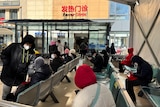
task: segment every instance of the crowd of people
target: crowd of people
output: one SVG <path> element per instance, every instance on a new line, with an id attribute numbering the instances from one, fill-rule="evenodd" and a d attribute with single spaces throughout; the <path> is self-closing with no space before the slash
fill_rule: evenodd
<path id="1" fill-rule="evenodd" d="M 50 63 L 48 64 L 45 63 L 45 59 L 39 54 L 35 54 L 38 52 L 35 49 L 35 38 L 31 35 L 26 35 L 23 39 L 21 43 L 13 43 L 3 50 L 1 54 L 1 58 L 3 63 L 3 66 L 1 76 L 1 80 L 3 84 L 3 89 L 2 98 L 3 100 L 16 101 L 16 97 L 17 97 L 19 93 L 36 83 L 42 80 L 49 78 L 53 73 L 57 72 L 58 68 L 64 64 L 76 58 L 76 53 L 75 49 L 70 49 L 66 41 L 64 45 L 62 45 L 61 40 L 51 41 L 49 47 L 49 54 L 50 58 L 49 59 Z M 112 43 L 110 48 L 107 44 L 105 49 L 99 52 L 94 49 L 90 50 L 91 54 L 86 57 L 93 64 L 93 68 L 86 64 L 80 65 L 76 71 L 75 78 L 74 78 L 76 86 L 81 89 L 76 96 L 73 103 L 73 107 L 82 107 L 90 106 L 94 105 L 98 107 L 100 106 L 115 107 L 115 103 L 112 95 L 109 89 L 104 86 L 104 85 L 97 83 L 96 77 L 94 72 L 102 72 L 102 69 L 107 67 L 110 54 L 115 54 L 116 52 L 114 47 L 114 43 Z M 136 66 L 137 72 L 130 74 L 136 78 L 132 79 L 128 78 L 125 81 L 126 89 L 132 100 L 136 103 L 136 98 L 134 92 L 133 87 L 138 85 L 147 86 L 151 82 L 153 73 L 151 65 L 141 57 L 133 54 L 134 48 L 128 48 L 128 54 L 123 60 L 119 62 L 119 72 L 122 73 L 124 72 L 124 65 L 132 67 Z M 83 59 L 86 54 L 88 49 L 88 47 L 83 42 L 80 47 L 81 47 L 80 53 Z M 17 90 L 12 94 L 11 91 L 13 86 L 18 86 Z M 98 99 L 94 97 L 96 97 L 97 90 L 99 90 Z M 100 103 L 104 101 L 106 103 Z M 79 100 L 83 98 L 84 100 Z"/>
<path id="2" fill-rule="evenodd" d="M 2 51 L 1 55 L 1 59 L 3 64 L 1 76 L 1 80 L 3 84 L 3 88 L 2 97 L 3 100 L 16 101 L 16 97 L 17 97 L 19 93 L 36 83 L 42 80 L 49 78 L 51 74 L 55 73 L 59 67 L 75 58 L 76 58 L 76 53 L 75 49 L 69 49 L 68 45 L 67 47 L 62 45 L 60 40 L 55 41 L 51 41 L 49 47 L 49 53 L 50 59 L 49 57 L 50 62 L 49 64 L 45 63 L 45 60 L 35 48 L 35 39 L 36 38 L 31 35 L 26 35 L 23 39 L 21 43 L 13 43 L 11 44 Z M 11 93 L 13 85 L 14 86 L 18 86 L 17 90 L 13 93 Z"/>

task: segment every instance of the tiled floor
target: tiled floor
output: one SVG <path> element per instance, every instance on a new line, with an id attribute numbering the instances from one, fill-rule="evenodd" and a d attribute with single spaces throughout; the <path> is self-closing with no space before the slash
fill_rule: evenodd
<path id="1" fill-rule="evenodd" d="M 55 95 L 59 101 L 59 103 L 54 103 L 51 98 L 50 96 L 47 98 L 45 102 L 39 102 L 37 106 L 35 107 L 71 107 L 72 103 L 73 100 L 75 96 L 75 92 L 74 92 L 77 88 L 74 83 L 74 79 L 75 71 L 71 71 L 73 72 L 69 72 L 68 75 L 71 81 L 71 83 L 68 83 L 65 79 L 56 87 L 55 87 L 53 91 Z M 141 97 L 136 96 L 137 99 L 137 103 L 136 106 L 139 107 L 152 107 L 152 106 L 146 98 L 144 97 L 141 98 Z M 125 76 L 124 74 L 118 74 L 124 85 Z M 83 60 L 81 59 L 79 64 L 86 63 L 88 63 L 88 61 L 87 61 L 83 59 Z M 2 84 L 0 81 L 0 97 L 2 94 Z M 135 92 L 137 96 L 137 94 L 138 90 L 139 92 L 139 87 L 135 87 Z M 1 96 L 0 98 L 1 100 Z"/>

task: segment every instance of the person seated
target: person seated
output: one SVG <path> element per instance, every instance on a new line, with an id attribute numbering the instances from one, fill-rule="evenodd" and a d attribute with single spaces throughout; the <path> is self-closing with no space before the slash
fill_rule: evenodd
<path id="1" fill-rule="evenodd" d="M 75 99 L 73 101 L 72 107 L 103 107 L 116 107 L 116 105 L 113 98 L 111 91 L 104 85 L 99 83 L 97 83 L 96 77 L 93 70 L 92 69 L 89 65 L 85 64 L 81 65 L 80 65 L 76 71 L 75 78 L 74 76 L 74 81 L 76 85 L 80 90 L 79 91 L 75 97 Z"/>
<path id="2" fill-rule="evenodd" d="M 64 61 L 62 57 L 61 56 L 59 51 L 55 51 L 51 54 L 50 65 L 52 69 L 53 74 L 55 72 L 57 72 L 57 69 L 61 66 L 62 66 Z"/>
<path id="3" fill-rule="evenodd" d="M 125 58 L 125 59 L 119 62 L 119 72 L 124 72 L 124 68 L 123 67 L 124 65 L 131 66 L 132 64 L 131 65 L 131 60 L 134 55 L 133 53 L 134 49 L 132 48 L 128 48 L 128 54 Z"/>
<path id="4" fill-rule="evenodd" d="M 90 62 L 94 64 L 93 69 L 94 72 L 102 72 L 103 64 L 103 58 L 100 54 L 95 51 L 95 49 L 91 50 L 91 52 L 92 56 L 89 56 L 87 57 L 89 61 L 90 59 Z"/>
<path id="5" fill-rule="evenodd" d="M 71 59 L 75 59 L 77 56 L 76 57 L 76 53 L 75 49 L 70 49 L 70 53 L 69 51 L 70 54 L 69 55 L 73 58 Z"/>
<path id="6" fill-rule="evenodd" d="M 103 64 L 103 67 L 106 68 L 108 64 L 109 57 L 106 50 L 101 50 L 103 51 L 99 53 L 101 53 L 103 57 L 103 62 L 104 60 Z"/>
<path id="7" fill-rule="evenodd" d="M 134 65 L 135 67 L 136 65 L 137 71 L 136 73 L 132 73 L 131 71 L 131 74 L 133 79 L 129 78 L 128 77 L 125 81 L 126 89 L 131 98 L 134 103 L 136 103 L 136 99 L 133 88 L 135 86 L 141 85 L 143 86 L 147 86 L 149 82 L 150 83 L 151 82 L 153 73 L 151 65 L 141 57 L 137 55 L 133 56 L 133 57 L 131 61 Z"/>
<path id="8" fill-rule="evenodd" d="M 45 80 L 51 76 L 51 72 L 52 72 L 48 64 L 45 64 L 44 58 L 40 56 L 38 57 L 33 61 L 35 62 L 30 65 L 29 64 L 28 75 L 26 78 L 26 81 L 22 82 L 17 88 L 15 92 L 16 93 L 11 93 L 7 96 L 10 101 L 16 101 L 18 94 L 31 86 L 39 82 L 40 81 Z"/>
<path id="9" fill-rule="evenodd" d="M 30 81 L 30 85 L 32 85 L 42 80 L 44 80 L 50 77 L 50 76 L 52 72 L 52 71 L 47 63 L 46 65 L 44 59 L 44 58 L 40 56 L 36 58 L 34 62 L 34 73 L 30 76 L 31 80 Z"/>
<path id="10" fill-rule="evenodd" d="M 69 56 L 69 51 L 71 51 L 67 48 L 66 48 L 63 55 L 64 63 L 65 64 L 73 59 L 71 58 L 73 57 Z"/>

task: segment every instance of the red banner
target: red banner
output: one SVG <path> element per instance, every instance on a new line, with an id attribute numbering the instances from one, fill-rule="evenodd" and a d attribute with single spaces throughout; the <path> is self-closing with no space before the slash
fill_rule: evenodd
<path id="1" fill-rule="evenodd" d="M 1 17 L 0 18 L 0 24 L 3 24 L 3 22 L 5 18 Z"/>

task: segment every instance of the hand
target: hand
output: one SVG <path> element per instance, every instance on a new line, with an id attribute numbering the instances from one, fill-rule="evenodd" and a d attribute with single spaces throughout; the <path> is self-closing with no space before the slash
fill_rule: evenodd
<path id="1" fill-rule="evenodd" d="M 91 57 L 87 57 L 88 60 L 91 60 L 93 58 Z"/>

